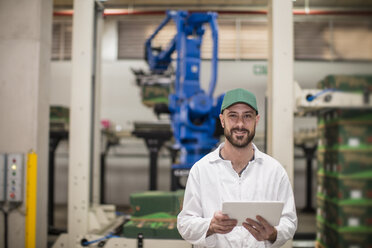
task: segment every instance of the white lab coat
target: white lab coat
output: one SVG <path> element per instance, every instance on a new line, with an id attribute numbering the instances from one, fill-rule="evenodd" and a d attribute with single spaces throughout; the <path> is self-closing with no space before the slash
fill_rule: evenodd
<path id="1" fill-rule="evenodd" d="M 294 199 L 293 192 L 290 182 L 285 170 L 279 162 L 266 154 L 259 151 L 254 144 L 254 160 L 250 161 L 247 167 L 240 176 L 234 170 L 230 161 L 224 160 L 219 156 L 219 152 L 224 143 L 222 143 L 218 148 L 201 159 L 191 168 L 186 187 L 184 199 L 183 208 L 178 216 L 177 225 L 180 234 L 187 241 L 193 244 L 195 248 L 204 247 L 234 248 L 269 247 L 279 247 L 292 238 L 297 227 L 297 218 Z M 229 234 L 213 234 L 206 238 L 206 234 L 211 220 L 216 211 L 222 210 L 222 203 L 226 201 L 281 201 L 285 203 L 279 225 L 275 227 L 278 231 L 276 243 L 272 244 L 268 241 L 262 242 L 257 241 L 244 227 L 240 226 L 235 227 Z"/>

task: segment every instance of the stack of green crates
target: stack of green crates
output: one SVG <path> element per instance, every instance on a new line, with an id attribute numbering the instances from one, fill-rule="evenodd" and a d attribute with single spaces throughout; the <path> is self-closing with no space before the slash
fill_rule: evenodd
<path id="1" fill-rule="evenodd" d="M 357 91 L 363 91 L 367 90 L 371 91 L 372 89 L 372 75 L 328 75 L 322 80 L 317 84 L 318 88 L 322 89 L 331 88 L 335 88 L 344 91 L 354 92 Z"/>
<path id="2" fill-rule="evenodd" d="M 137 238 L 138 234 L 142 233 L 145 238 L 172 239 L 182 239 L 177 229 L 177 215 L 181 210 L 183 202 L 184 191 L 182 190 L 172 192 L 162 191 L 149 191 L 131 194 L 130 199 L 131 207 L 133 211 L 132 218 L 128 222 L 124 224 L 123 233 L 124 237 L 131 238 Z"/>
<path id="3" fill-rule="evenodd" d="M 128 238 L 137 238 L 140 232 L 144 238 L 170 239 L 181 239 L 181 237 L 177 230 L 176 223 L 176 216 L 167 213 L 161 212 L 156 213 L 138 217 L 132 217 L 130 221 L 124 224 L 123 235 Z"/>
<path id="4" fill-rule="evenodd" d="M 130 201 L 131 207 L 133 211 L 133 216 L 142 216 L 159 212 L 164 212 L 168 213 L 172 215 L 177 215 L 181 209 L 183 197 L 183 189 L 178 191 L 147 191 L 138 193 L 134 193 L 130 195 Z"/>
<path id="5" fill-rule="evenodd" d="M 68 130 L 69 120 L 69 108 L 62 106 L 54 106 L 54 105 L 50 107 L 50 131 L 55 131 Z"/>
<path id="6" fill-rule="evenodd" d="M 318 120 L 319 142 L 317 154 L 318 166 L 317 177 L 318 181 L 317 200 L 317 240 L 322 246 L 330 248 L 372 248 L 372 110 L 347 110 L 335 109 L 321 114 Z M 362 77 L 342 77 L 330 76 L 321 82 L 323 87 L 337 87 L 343 90 L 356 91 L 372 85 L 372 76 L 362 79 Z M 346 83 L 351 78 L 351 83 Z"/>
<path id="7" fill-rule="evenodd" d="M 143 104 L 149 107 L 153 107 L 157 104 L 168 104 L 168 97 L 170 93 L 170 84 L 150 84 L 148 85 L 141 85 L 142 89 L 141 93 L 142 99 Z"/>

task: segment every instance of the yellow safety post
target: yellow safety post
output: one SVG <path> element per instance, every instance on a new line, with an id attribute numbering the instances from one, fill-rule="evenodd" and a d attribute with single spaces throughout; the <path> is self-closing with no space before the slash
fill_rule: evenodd
<path id="1" fill-rule="evenodd" d="M 27 166 L 26 189 L 26 218 L 25 223 L 26 221 L 25 240 L 26 248 L 36 248 L 36 218 L 37 210 L 36 212 L 37 206 L 37 154 L 32 151 L 28 153 Z"/>

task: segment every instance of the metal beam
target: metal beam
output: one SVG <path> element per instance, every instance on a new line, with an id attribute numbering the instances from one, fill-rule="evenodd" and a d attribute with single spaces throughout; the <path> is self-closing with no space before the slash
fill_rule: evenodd
<path id="1" fill-rule="evenodd" d="M 103 12 L 104 10 L 102 4 L 96 5 L 94 25 L 94 40 L 95 40 L 93 48 L 94 52 L 93 66 L 95 67 L 93 74 L 94 100 L 93 119 L 94 125 L 93 130 L 94 134 L 93 147 L 93 183 L 92 201 L 95 205 L 99 204 L 101 199 L 100 190 L 103 185 L 100 185 L 101 180 L 100 179 L 101 177 L 100 156 L 104 149 L 102 146 L 101 137 L 101 75 L 101 52 L 104 22 L 103 17 Z"/>
<path id="2" fill-rule="evenodd" d="M 269 0 L 268 10 L 269 38 L 268 82 L 268 107 L 267 122 L 268 132 L 267 143 L 268 153 L 276 159 L 283 165 L 287 172 L 293 187 L 293 173 L 294 153 L 293 130 L 294 115 L 293 112 L 293 90 L 294 86 L 293 79 L 293 49 L 294 45 L 293 38 L 293 25 L 292 0 Z M 293 245 L 289 240 L 284 247 L 290 247 Z"/>
<path id="3" fill-rule="evenodd" d="M 72 49 L 72 71 L 71 94 L 70 127 L 69 150 L 70 158 L 69 156 L 68 220 L 69 247 L 74 247 L 79 245 L 79 237 L 83 234 L 88 234 L 90 198 L 91 181 L 92 147 L 93 110 L 92 106 L 94 97 L 93 82 L 93 72 L 94 68 L 93 61 L 94 19 L 94 14 L 95 2 L 92 0 L 85 0 L 83 1 L 74 1 L 73 32 Z"/>
<path id="4" fill-rule="evenodd" d="M 301 89 L 297 83 L 296 83 L 294 99 L 295 101 L 295 113 L 300 116 L 310 112 L 312 112 L 334 108 L 357 109 L 372 109 L 372 95 L 368 92 L 363 93 L 351 92 L 344 92 L 339 90 L 331 89 L 327 89 L 323 90 L 319 89 Z"/>
<path id="5" fill-rule="evenodd" d="M 293 90 L 294 86 L 293 79 L 293 29 L 292 0 L 279 1 L 271 0 L 269 3 L 269 64 L 268 70 L 269 74 L 268 91 L 268 153 L 278 160 L 286 169 L 291 181 L 293 181 Z"/>

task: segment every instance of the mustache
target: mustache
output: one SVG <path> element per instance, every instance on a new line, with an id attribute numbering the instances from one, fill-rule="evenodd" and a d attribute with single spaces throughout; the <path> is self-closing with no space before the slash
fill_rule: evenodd
<path id="1" fill-rule="evenodd" d="M 233 128 L 232 127 L 231 132 L 236 131 L 240 131 L 238 132 L 244 131 L 248 133 L 249 133 L 249 130 L 244 128 Z"/>

